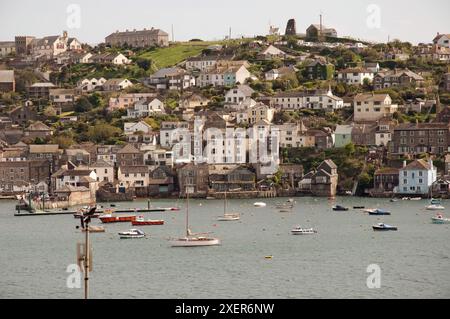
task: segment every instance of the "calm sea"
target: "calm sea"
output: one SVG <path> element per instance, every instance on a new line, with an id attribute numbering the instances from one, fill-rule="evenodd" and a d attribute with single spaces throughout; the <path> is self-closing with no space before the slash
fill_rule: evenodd
<path id="1" fill-rule="evenodd" d="M 145 239 L 119 240 L 117 232 L 131 228 L 129 224 L 107 224 L 107 233 L 92 234 L 94 254 L 94 268 L 91 274 L 90 293 L 93 298 L 399 298 L 450 298 L 450 225 L 433 225 L 430 218 L 436 213 L 424 210 L 429 201 L 402 201 L 391 203 L 386 199 L 366 199 L 346 197 L 332 202 L 325 199 L 297 198 L 293 213 L 281 213 L 273 207 L 284 199 L 268 199 L 266 208 L 253 208 L 253 200 L 229 200 L 229 211 L 240 212 L 242 217 L 240 222 L 218 222 L 216 217 L 223 213 L 223 201 L 195 200 L 190 201 L 190 219 L 192 232 L 212 232 L 223 241 L 221 246 L 200 248 L 171 248 L 166 239 L 184 234 L 185 212 L 146 213 L 147 218 L 166 220 L 165 226 L 140 227 L 150 236 Z M 13 217 L 15 201 L 0 201 L 0 270 L 0 298 L 83 298 L 83 289 L 67 289 L 68 266 L 76 261 L 76 243 L 83 240 L 83 234 L 74 228 L 79 222 L 71 216 Z M 330 209 L 334 203 L 349 206 L 381 207 L 393 211 L 391 216 L 369 216 L 357 210 L 334 212 Z M 381 270 L 381 288 L 369 289 L 366 283 L 368 275 L 367 266 L 377 264 Z M 319 233 L 311 236 L 292 236 L 289 231 L 296 225 L 315 228 Z M 370 226 L 381 221 L 398 226 L 400 231 L 375 233 Z M 147 201 L 119 203 L 120 207 L 146 207 Z M 174 206 L 176 201 L 152 201 L 153 206 Z M 446 201 L 444 214 L 450 217 L 450 201 Z"/>

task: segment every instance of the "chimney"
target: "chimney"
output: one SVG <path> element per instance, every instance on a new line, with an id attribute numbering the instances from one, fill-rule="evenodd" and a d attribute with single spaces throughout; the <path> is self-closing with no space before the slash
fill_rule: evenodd
<path id="1" fill-rule="evenodd" d="M 404 169 L 407 165 L 407 161 L 405 159 L 403 162 L 403 167 Z"/>

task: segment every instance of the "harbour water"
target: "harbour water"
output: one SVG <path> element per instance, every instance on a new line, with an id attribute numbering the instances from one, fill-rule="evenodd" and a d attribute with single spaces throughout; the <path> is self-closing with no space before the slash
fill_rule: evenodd
<path id="1" fill-rule="evenodd" d="M 431 217 L 437 213 L 424 210 L 429 201 L 400 201 L 392 203 L 387 199 L 368 199 L 345 197 L 334 201 L 318 198 L 296 198 L 296 205 L 291 213 L 280 213 L 274 206 L 285 199 L 267 199 L 265 208 L 253 208 L 253 200 L 228 200 L 229 211 L 242 213 L 241 220 L 237 222 L 218 222 L 217 217 L 223 213 L 223 201 L 190 200 L 190 219 L 192 232 L 211 232 L 222 241 L 222 246 L 198 248 L 171 248 L 167 239 L 184 235 L 184 203 L 180 202 L 181 211 L 143 214 L 148 218 L 165 220 L 165 225 L 140 227 L 150 236 L 144 239 L 120 240 L 117 232 L 132 228 L 130 224 L 108 224 L 106 233 L 91 234 L 94 252 L 94 266 L 90 282 L 90 297 L 95 298 L 361 298 L 450 298 L 450 225 L 431 225 Z M 71 216 L 13 217 L 15 201 L 0 201 L 0 270 L 0 298 L 83 298 L 83 289 L 70 289 L 66 286 L 68 265 L 76 263 L 76 242 L 84 240 L 82 233 L 74 228 L 80 222 Z M 373 208 L 379 207 L 392 211 L 392 216 L 370 216 L 359 211 L 333 212 L 330 208 L 335 204 Z M 367 267 L 376 263 L 381 269 L 381 288 L 368 289 L 366 282 L 368 276 Z M 296 225 L 315 228 L 319 233 L 309 236 L 292 236 L 289 231 Z M 399 227 L 398 232 L 374 232 L 370 226 L 379 222 L 385 222 Z M 122 207 L 147 207 L 147 201 L 136 201 L 132 203 L 117 203 Z M 174 200 L 152 201 L 153 206 L 175 206 Z M 450 218 L 450 201 L 442 201 L 447 210 L 442 213 Z"/>

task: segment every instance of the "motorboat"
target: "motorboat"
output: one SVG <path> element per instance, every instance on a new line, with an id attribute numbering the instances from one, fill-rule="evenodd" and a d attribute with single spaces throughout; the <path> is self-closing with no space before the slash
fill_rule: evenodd
<path id="1" fill-rule="evenodd" d="M 437 224 L 450 224 L 450 218 L 443 218 L 445 217 L 441 214 L 439 214 L 434 217 L 430 218 L 432 219 L 432 223 Z"/>
<path id="2" fill-rule="evenodd" d="M 103 226 L 99 226 L 89 225 L 88 230 L 89 228 L 89 233 L 102 233 L 106 231 L 104 227 Z M 81 230 L 84 232 L 86 232 L 86 229 L 84 228 Z"/>
<path id="3" fill-rule="evenodd" d="M 428 210 L 445 210 L 445 207 L 441 205 L 437 204 L 433 204 L 429 205 L 425 208 Z"/>
<path id="4" fill-rule="evenodd" d="M 145 220 L 143 216 L 138 216 L 137 218 L 131 221 L 131 224 L 134 226 L 145 226 L 160 225 L 164 225 L 164 220 Z"/>
<path id="5" fill-rule="evenodd" d="M 370 215 L 390 215 L 392 214 L 388 211 L 382 209 L 376 208 L 378 209 L 368 209 L 364 211 L 366 212 Z"/>
<path id="6" fill-rule="evenodd" d="M 141 238 L 145 237 L 145 233 L 143 231 L 136 229 L 129 229 L 131 230 L 120 232 L 118 233 L 120 238 L 123 239 L 128 239 Z"/>
<path id="7" fill-rule="evenodd" d="M 266 203 L 262 202 L 255 202 L 254 205 L 256 207 L 265 207 L 268 205 Z"/>
<path id="8" fill-rule="evenodd" d="M 432 198 L 430 202 L 431 205 L 441 205 L 441 199 L 436 199 Z"/>
<path id="9" fill-rule="evenodd" d="M 333 211 L 347 211 L 350 209 L 348 208 L 340 205 L 336 205 L 332 207 Z"/>
<path id="10" fill-rule="evenodd" d="M 317 231 L 312 228 L 303 228 L 300 226 L 296 226 L 291 230 L 291 234 L 294 235 L 312 235 L 317 233 Z"/>
<path id="11" fill-rule="evenodd" d="M 378 223 L 377 225 L 373 225 L 372 227 L 374 231 L 396 231 L 398 230 L 396 226 L 393 226 L 382 223 Z"/>
<path id="12" fill-rule="evenodd" d="M 111 214 L 104 214 L 106 215 L 101 215 L 99 218 L 102 223 L 112 223 L 127 222 L 131 222 L 136 219 L 136 215 L 122 216 L 115 216 Z"/>

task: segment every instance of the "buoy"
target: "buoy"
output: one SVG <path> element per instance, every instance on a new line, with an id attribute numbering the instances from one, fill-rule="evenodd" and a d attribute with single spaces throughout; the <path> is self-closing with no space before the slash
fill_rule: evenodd
<path id="1" fill-rule="evenodd" d="M 272 256 L 265 256 L 265 259 L 272 259 L 274 257 Z"/>

